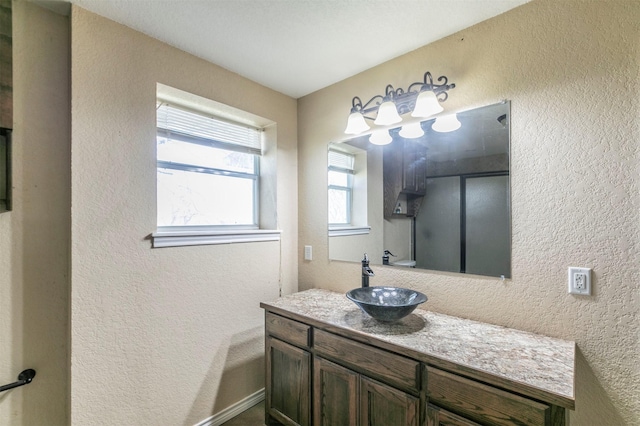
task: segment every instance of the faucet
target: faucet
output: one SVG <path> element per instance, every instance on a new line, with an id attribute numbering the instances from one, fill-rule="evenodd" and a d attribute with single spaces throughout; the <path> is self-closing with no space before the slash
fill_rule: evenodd
<path id="1" fill-rule="evenodd" d="M 361 260 L 362 268 L 362 287 L 369 287 L 369 277 L 374 276 L 375 276 L 374 272 L 373 271 L 369 266 L 369 261 L 367 253 L 364 253 L 364 257 L 362 261 Z"/>
<path id="2" fill-rule="evenodd" d="M 389 256 L 396 257 L 396 256 L 392 254 L 389 250 L 384 250 L 383 257 L 382 256 L 383 265 L 389 265 Z"/>

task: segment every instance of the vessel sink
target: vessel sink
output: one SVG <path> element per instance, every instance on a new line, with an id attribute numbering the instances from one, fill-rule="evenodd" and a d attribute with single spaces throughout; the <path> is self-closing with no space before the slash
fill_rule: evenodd
<path id="1" fill-rule="evenodd" d="M 346 293 L 346 297 L 352 301 L 357 305 L 365 312 L 376 320 L 384 322 L 391 322 L 396 321 L 410 314 L 418 305 L 427 301 L 427 296 L 420 292 L 406 288 L 394 287 L 378 286 L 376 287 L 365 287 L 353 289 Z"/>

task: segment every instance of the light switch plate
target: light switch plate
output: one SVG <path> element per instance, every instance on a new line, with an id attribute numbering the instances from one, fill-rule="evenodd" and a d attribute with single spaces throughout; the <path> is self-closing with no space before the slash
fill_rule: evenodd
<path id="1" fill-rule="evenodd" d="M 312 246 L 308 245 L 305 245 L 304 248 L 304 259 L 307 260 L 312 260 Z"/>

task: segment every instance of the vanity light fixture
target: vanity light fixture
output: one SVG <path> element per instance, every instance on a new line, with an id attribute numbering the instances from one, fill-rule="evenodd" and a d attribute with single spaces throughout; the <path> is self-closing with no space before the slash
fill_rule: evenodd
<path id="1" fill-rule="evenodd" d="M 452 114 L 444 116 L 437 117 L 435 121 L 432 126 L 432 130 L 439 132 L 451 132 L 456 130 L 461 127 L 461 123 L 457 118 L 457 114 Z"/>
<path id="2" fill-rule="evenodd" d="M 388 130 L 380 130 L 382 131 L 373 132 L 369 138 L 369 142 L 375 145 L 386 145 L 392 142 L 393 140 Z"/>
<path id="3" fill-rule="evenodd" d="M 406 91 L 401 88 L 396 89 L 391 85 L 386 86 L 384 95 L 376 95 L 365 103 L 357 96 L 352 99 L 352 106 L 345 133 L 355 135 L 362 133 L 370 129 L 365 119 L 374 120 L 374 124 L 381 126 L 386 126 L 398 123 L 402 121 L 401 115 L 411 112 L 411 117 L 428 118 L 444 110 L 440 104 L 448 99 L 448 91 L 456 87 L 454 83 L 449 84 L 447 76 L 440 76 L 435 84 L 431 73 L 427 71 L 424 75 L 422 82 L 415 82 L 408 86 Z M 375 114 L 375 118 L 370 115 Z"/>
<path id="4" fill-rule="evenodd" d="M 423 137 L 424 133 L 420 122 L 416 122 L 414 123 L 403 125 L 399 133 L 400 136 L 406 139 L 411 139 Z"/>

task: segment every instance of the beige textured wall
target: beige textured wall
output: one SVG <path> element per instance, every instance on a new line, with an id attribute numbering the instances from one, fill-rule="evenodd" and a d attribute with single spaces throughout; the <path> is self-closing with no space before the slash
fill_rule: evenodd
<path id="1" fill-rule="evenodd" d="M 300 244 L 313 244 L 315 261 L 300 263 L 300 289 L 316 287 L 345 291 L 360 284 L 360 269 L 358 264 L 327 261 L 326 213 L 326 163 L 317 160 L 324 157 L 328 142 L 341 139 L 352 96 L 366 99 L 383 91 L 387 83 L 401 88 L 421 78 L 425 71 L 448 76 L 456 85 L 444 107 L 451 112 L 511 99 L 512 103 L 512 163 L 513 279 L 502 282 L 498 279 L 444 273 L 376 267 L 372 284 L 399 284 L 419 289 L 428 295 L 427 309 L 577 341 L 576 410 L 571 413 L 571 425 L 640 425 L 639 316 L 640 255 L 639 212 L 639 114 L 640 2 L 629 0 L 603 2 L 535 0 L 530 3 L 300 99 L 299 122 L 300 208 Z M 585 298 L 567 294 L 567 266 L 593 267 L 593 295 Z"/>
<path id="2" fill-rule="evenodd" d="M 263 314 L 258 302 L 277 298 L 280 282 L 285 294 L 297 290 L 297 144 L 296 101 L 130 29 L 76 7 L 72 7 L 72 177 L 71 418 L 73 424 L 193 425 L 263 387 Z M 156 229 L 155 107 L 156 82 L 232 106 L 276 122 L 278 143 L 277 200 L 278 227 L 283 230 L 281 243 L 276 242 L 152 249 L 147 236 Z"/>
<path id="3" fill-rule="evenodd" d="M 0 425 L 63 425 L 68 423 L 68 358 L 70 183 L 69 19 L 24 2 L 13 2 L 14 81 L 13 148 L 13 211 L 0 214 L 0 384 L 14 382 L 21 371 L 27 368 L 35 368 L 37 375 L 32 383 L 0 394 Z"/>

